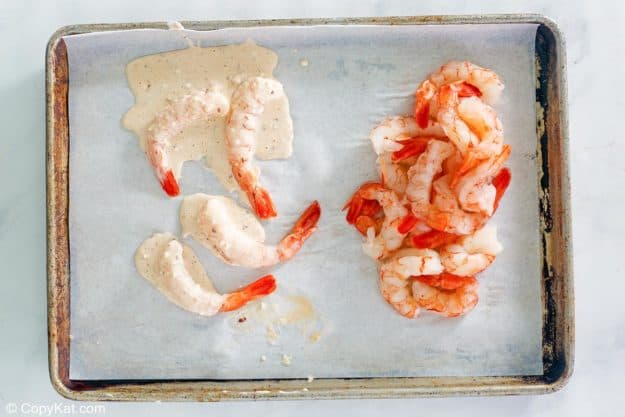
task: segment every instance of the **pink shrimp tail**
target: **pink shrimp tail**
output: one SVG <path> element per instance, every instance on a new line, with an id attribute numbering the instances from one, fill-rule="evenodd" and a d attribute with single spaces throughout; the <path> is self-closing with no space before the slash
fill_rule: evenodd
<path id="1" fill-rule="evenodd" d="M 179 195 L 180 191 L 179 186 L 175 177 L 172 170 L 168 170 L 165 174 L 161 180 L 161 184 L 162 188 L 169 197 L 175 197 Z"/>
<path id="2" fill-rule="evenodd" d="M 392 153 L 391 158 L 392 161 L 395 162 L 401 161 L 419 155 L 425 151 L 430 140 L 435 138 L 429 137 L 424 136 L 422 137 L 416 137 L 403 140 L 398 142 L 404 146 L 400 149 Z"/>
<path id="3" fill-rule="evenodd" d="M 306 240 L 315 232 L 317 228 L 316 226 L 321 214 L 321 209 L 319 203 L 315 200 L 303 213 L 295 224 L 290 234 L 285 237 L 278 245 L 278 251 L 281 262 L 292 258 L 301 248 Z"/>
<path id="4" fill-rule="evenodd" d="M 473 96 L 480 97 L 482 96 L 482 92 L 475 86 L 466 82 L 462 82 L 458 87 L 458 97 L 464 98 L 465 97 L 471 97 Z"/>
<path id="5" fill-rule="evenodd" d="M 422 234 L 413 236 L 411 239 L 411 242 L 414 247 L 418 249 L 435 249 L 446 244 L 451 243 L 459 237 L 454 234 L 448 233 L 438 230 L 432 230 Z"/>
<path id="6" fill-rule="evenodd" d="M 455 275 L 447 272 L 444 272 L 438 275 L 430 275 L 416 276 L 411 278 L 433 287 L 440 288 L 446 290 L 454 290 L 462 287 L 468 284 L 474 284 L 477 280 L 473 277 L 468 277 Z"/>
<path id="7" fill-rule="evenodd" d="M 478 165 L 482 160 L 476 156 L 475 152 L 469 151 L 463 160 L 461 165 L 459 166 L 454 174 L 452 179 L 450 183 L 450 187 L 454 188 L 462 177 Z"/>
<path id="8" fill-rule="evenodd" d="M 242 307 L 249 302 L 270 294 L 276 289 L 276 281 L 273 275 L 269 274 L 232 293 L 227 296 L 220 309 L 221 312 L 233 311 Z"/>
<path id="9" fill-rule="evenodd" d="M 273 202 L 267 190 L 261 187 L 257 187 L 251 191 L 247 192 L 248 198 L 255 212 L 259 218 L 263 219 L 267 219 L 272 218 L 278 216 Z"/>
<path id="10" fill-rule="evenodd" d="M 496 195 L 495 197 L 493 213 L 497 210 L 500 201 L 508 187 L 511 181 L 511 171 L 507 168 L 503 168 L 498 175 L 494 177 L 492 183 L 496 190 Z"/>
<path id="11" fill-rule="evenodd" d="M 381 219 L 375 219 L 372 217 L 364 215 L 360 215 L 356 220 L 354 225 L 359 232 L 365 237 L 369 228 L 373 227 L 378 234 L 381 227 Z"/>
<path id="12" fill-rule="evenodd" d="M 426 80 L 420 84 L 415 94 L 415 106 L 414 117 L 419 126 L 424 129 L 428 127 L 430 112 L 430 102 L 436 92 L 436 88 L 434 84 L 428 80 Z"/>
<path id="13" fill-rule="evenodd" d="M 430 109 L 430 105 L 429 101 L 416 106 L 414 116 L 419 126 L 424 129 L 428 127 Z"/>
<path id="14" fill-rule="evenodd" d="M 397 227 L 397 231 L 402 234 L 406 234 L 410 232 L 420 221 L 419 219 L 411 214 L 407 214 L 401 221 Z"/>
<path id="15" fill-rule="evenodd" d="M 374 188 L 384 188 L 380 183 L 373 182 L 369 182 L 361 185 L 359 188 L 345 204 L 342 210 L 348 210 L 346 217 L 347 222 L 350 224 L 354 224 L 360 215 L 366 215 L 371 217 L 381 210 L 381 207 L 377 201 L 364 199 L 361 195 L 364 191 Z"/>

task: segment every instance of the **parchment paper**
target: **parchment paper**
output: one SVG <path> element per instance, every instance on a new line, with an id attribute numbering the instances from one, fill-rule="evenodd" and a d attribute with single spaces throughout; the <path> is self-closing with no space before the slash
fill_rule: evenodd
<path id="1" fill-rule="evenodd" d="M 121 126 L 120 118 L 135 102 L 125 80 L 125 64 L 139 56 L 188 47 L 180 31 L 142 30 L 67 36 L 70 71 L 70 145 L 71 379 L 213 378 L 217 379 L 331 377 L 542 374 L 541 306 L 536 148 L 534 54 L 535 25 L 467 26 L 339 26 L 236 29 L 185 33 L 191 40 L 204 46 L 240 43 L 249 38 L 279 53 L 279 62 L 274 74 L 289 95 L 295 133 L 293 158 L 261 163 L 263 184 L 272 192 L 280 217 L 265 224 L 269 242 L 276 243 L 312 199 L 319 199 L 323 210 L 319 230 L 291 262 L 273 269 L 280 289 L 266 301 L 280 306 L 291 295 L 306 296 L 315 308 L 322 337 L 315 344 L 308 339 L 308 329 L 285 325 L 274 346 L 268 343 L 263 325 L 253 320 L 238 326 L 239 312 L 203 318 L 179 309 L 136 273 L 132 256 L 142 241 L 157 231 L 179 233 L 178 210 L 181 199 L 166 199 L 134 135 Z M 506 249 L 480 278 L 480 302 L 473 312 L 461 319 L 445 319 L 428 313 L 413 321 L 400 317 L 384 302 L 377 289 L 375 263 L 361 251 L 361 237 L 345 224 L 341 206 L 361 182 L 376 179 L 374 154 L 367 138 L 369 130 L 386 116 L 411 112 L 415 87 L 432 70 L 450 59 L 466 59 L 498 71 L 507 86 L 497 109 L 513 152 L 508 164 L 513 172 L 513 182 L 492 222 L 499 226 L 499 238 Z M 226 266 L 191 240 L 182 240 L 193 247 L 220 291 L 232 290 L 266 272 Z M 181 184 L 184 195 L 198 192 L 225 194 L 225 190 L 201 162 L 189 162 L 183 169 Z M 280 363 L 283 353 L 292 357 L 289 367 Z"/>

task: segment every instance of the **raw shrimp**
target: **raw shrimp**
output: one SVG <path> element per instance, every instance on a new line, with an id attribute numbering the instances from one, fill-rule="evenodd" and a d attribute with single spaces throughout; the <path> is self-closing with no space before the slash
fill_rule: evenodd
<path id="1" fill-rule="evenodd" d="M 284 95 L 283 87 L 277 80 L 259 77 L 252 77 L 242 82 L 235 91 L 232 98 L 231 111 L 226 123 L 226 135 L 228 155 L 234 177 L 241 188 L 245 193 L 255 213 L 262 219 L 272 218 L 277 215 L 273 202 L 267 190 L 262 187 L 259 182 L 260 170 L 252 165 L 252 161 L 256 148 L 256 137 L 260 124 L 260 117 L 264 111 L 266 102 Z"/>
<path id="2" fill-rule="evenodd" d="M 190 248 L 179 243 L 172 235 L 164 234 L 157 234 L 144 242 L 139 249 L 135 257 L 135 261 L 139 270 L 144 277 L 151 282 L 170 300 L 185 310 L 205 316 L 211 316 L 221 312 L 231 311 L 239 308 L 251 301 L 272 293 L 276 288 L 275 278 L 271 275 L 267 275 L 240 289 L 231 293 L 221 294 L 216 291 L 211 281 L 196 256 Z"/>
<path id="3" fill-rule="evenodd" d="M 497 238 L 497 228 L 493 225 L 487 225 L 477 231 L 472 235 L 462 237 L 454 243 L 444 246 L 439 251 L 442 263 L 446 271 L 459 276 L 472 276 L 486 269 L 495 259 L 497 254 L 501 252 L 503 248 Z"/>
<path id="4" fill-rule="evenodd" d="M 459 203 L 463 210 L 471 212 L 480 212 L 490 216 L 493 214 L 495 207 L 495 202 L 498 192 L 496 187 L 492 184 L 494 177 L 501 172 L 502 168 L 510 154 L 511 150 L 509 145 L 505 145 L 500 153 L 494 157 L 483 161 L 467 173 L 459 177 L 457 184 L 454 188 Z"/>
<path id="5" fill-rule="evenodd" d="M 197 196 L 188 196 L 183 202 L 181 208 L 181 221 L 184 235 L 190 234 L 194 239 L 210 249 L 225 262 L 232 265 L 253 268 L 265 267 L 288 261 L 301 249 L 305 241 L 316 231 L 321 212 L 318 202 L 314 201 L 299 218 L 290 233 L 286 236 L 276 246 L 264 244 L 264 233 L 259 223 L 250 226 L 239 220 L 248 215 L 247 211 L 233 204 L 228 204 L 224 197 L 214 196 L 201 196 L 205 202 L 198 204 L 196 211 L 191 208 Z M 261 230 L 261 236 L 245 229 L 249 227 Z M 183 213 L 191 213 L 187 216 L 183 217 Z"/>
<path id="6" fill-rule="evenodd" d="M 480 67 L 467 61 L 452 61 L 443 65 L 435 72 L 419 85 L 415 94 L 415 109 L 414 116 L 420 126 L 426 127 L 432 115 L 436 115 L 437 109 L 437 92 L 444 85 L 461 81 L 465 86 L 461 94 L 463 97 L 474 96 L 480 97 L 488 104 L 493 104 L 497 101 L 503 90 L 504 86 L 497 74 L 488 69 Z"/>
<path id="7" fill-rule="evenodd" d="M 445 138 L 445 131 L 435 122 L 430 122 L 422 127 L 418 125 L 413 117 L 405 116 L 393 116 L 385 119 L 370 132 L 369 138 L 377 155 L 387 152 L 391 153 L 402 149 L 403 145 L 397 141 L 414 137 L 419 137 L 423 136 L 428 137 Z"/>
<path id="8" fill-rule="evenodd" d="M 163 111 L 158 114 L 148 128 L 147 145 L 146 153 L 150 162 L 163 189 L 169 196 L 173 197 L 179 195 L 179 187 L 169 153 L 172 146 L 171 141 L 180 131 L 198 120 L 218 116 L 225 116 L 229 108 L 229 101 L 220 91 L 218 87 L 214 86 L 204 91 L 196 91 L 168 104 Z"/>
<path id="9" fill-rule="evenodd" d="M 438 312 L 450 317 L 455 317 L 463 314 L 473 309 L 479 300 L 478 293 L 478 281 L 473 277 L 454 277 L 448 273 L 445 277 L 418 277 L 412 281 L 412 291 L 413 297 L 419 307 Z M 429 284 L 439 284 L 435 286 Z"/>
<path id="10" fill-rule="evenodd" d="M 402 203 L 395 192 L 378 183 L 364 183 L 356 192 L 343 208 L 348 210 L 347 218 L 348 222 L 361 217 L 362 208 L 367 201 L 377 201 L 384 214 L 383 221 L 379 233 L 375 234 L 375 229 L 371 227 L 368 228 L 363 248 L 366 254 L 375 259 L 379 259 L 384 257 L 401 246 L 406 235 L 410 232 L 418 221 Z"/>
<path id="11" fill-rule="evenodd" d="M 379 286 L 381 293 L 386 301 L 397 311 L 402 315 L 408 318 L 412 318 L 416 317 L 419 311 L 419 306 L 413 297 L 410 290 L 410 278 L 422 275 L 436 275 L 443 272 L 443 267 L 440 261 L 438 253 L 432 250 L 404 249 L 399 251 L 389 260 L 381 265 L 380 270 Z"/>

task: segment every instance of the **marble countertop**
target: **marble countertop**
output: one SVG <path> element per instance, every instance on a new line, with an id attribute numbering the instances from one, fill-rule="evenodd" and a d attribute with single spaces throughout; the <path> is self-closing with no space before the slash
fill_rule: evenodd
<path id="1" fill-rule="evenodd" d="M 621 387 L 625 370 L 625 303 L 619 297 L 625 293 L 625 280 L 618 275 L 624 270 L 618 257 L 625 249 L 625 219 L 622 215 L 622 205 L 625 200 L 625 138 L 615 126 L 625 112 L 625 99 L 616 91 L 625 59 L 625 3 L 617 1 L 585 2 L 581 0 L 527 1 L 521 3 L 497 0 L 442 5 L 438 2 L 372 1 L 315 1 L 287 2 L 271 0 L 250 4 L 234 0 L 223 3 L 205 0 L 171 1 L 55 1 L 9 0 L 0 4 L 0 98 L 0 125 L 5 126 L 0 141 L 0 169 L 4 179 L 0 202 L 0 252 L 4 271 L 0 286 L 0 410 L 9 412 L 16 403 L 19 415 L 46 411 L 36 406 L 74 406 L 74 413 L 95 413 L 59 396 L 49 382 L 47 364 L 45 222 L 45 150 L 44 53 L 48 36 L 60 26 L 77 23 L 179 20 L 398 15 L 532 12 L 546 15 L 557 21 L 567 39 L 573 220 L 576 311 L 575 374 L 563 390 L 547 396 L 390 400 L 362 400 L 195 404 L 136 404 L 104 403 L 106 416 L 140 415 L 240 415 L 245 414 L 374 416 L 382 414 L 513 416 L 623 415 Z"/>

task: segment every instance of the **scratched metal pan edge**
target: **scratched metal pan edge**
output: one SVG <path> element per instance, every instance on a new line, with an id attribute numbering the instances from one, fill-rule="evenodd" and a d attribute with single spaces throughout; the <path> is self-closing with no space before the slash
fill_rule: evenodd
<path id="1" fill-rule="evenodd" d="M 536 60 L 539 68 L 536 99 L 544 111 L 537 121 L 541 230 L 543 310 L 543 375 L 503 377 L 445 377 L 339 378 L 317 379 L 310 382 L 304 379 L 215 381 L 211 380 L 70 380 L 69 375 L 69 290 L 70 286 L 68 218 L 69 122 L 67 108 L 69 72 L 64 36 L 81 33 L 148 28 L 168 28 L 165 22 L 143 23 L 71 25 L 60 28 L 50 37 L 46 52 L 47 216 L 48 339 L 50 378 L 53 386 L 63 397 L 76 400 L 157 401 L 208 401 L 266 399 L 313 399 L 421 397 L 540 394 L 557 391 L 567 383 L 573 371 L 574 345 L 574 308 L 569 170 L 568 165 L 568 129 L 565 44 L 563 35 L 554 22 L 544 16 L 532 14 L 507 14 L 503 15 L 424 16 L 315 19 L 292 19 L 204 22 L 197 21 L 182 22 L 187 29 L 210 30 L 226 27 L 341 24 L 416 25 L 537 23 Z"/>

